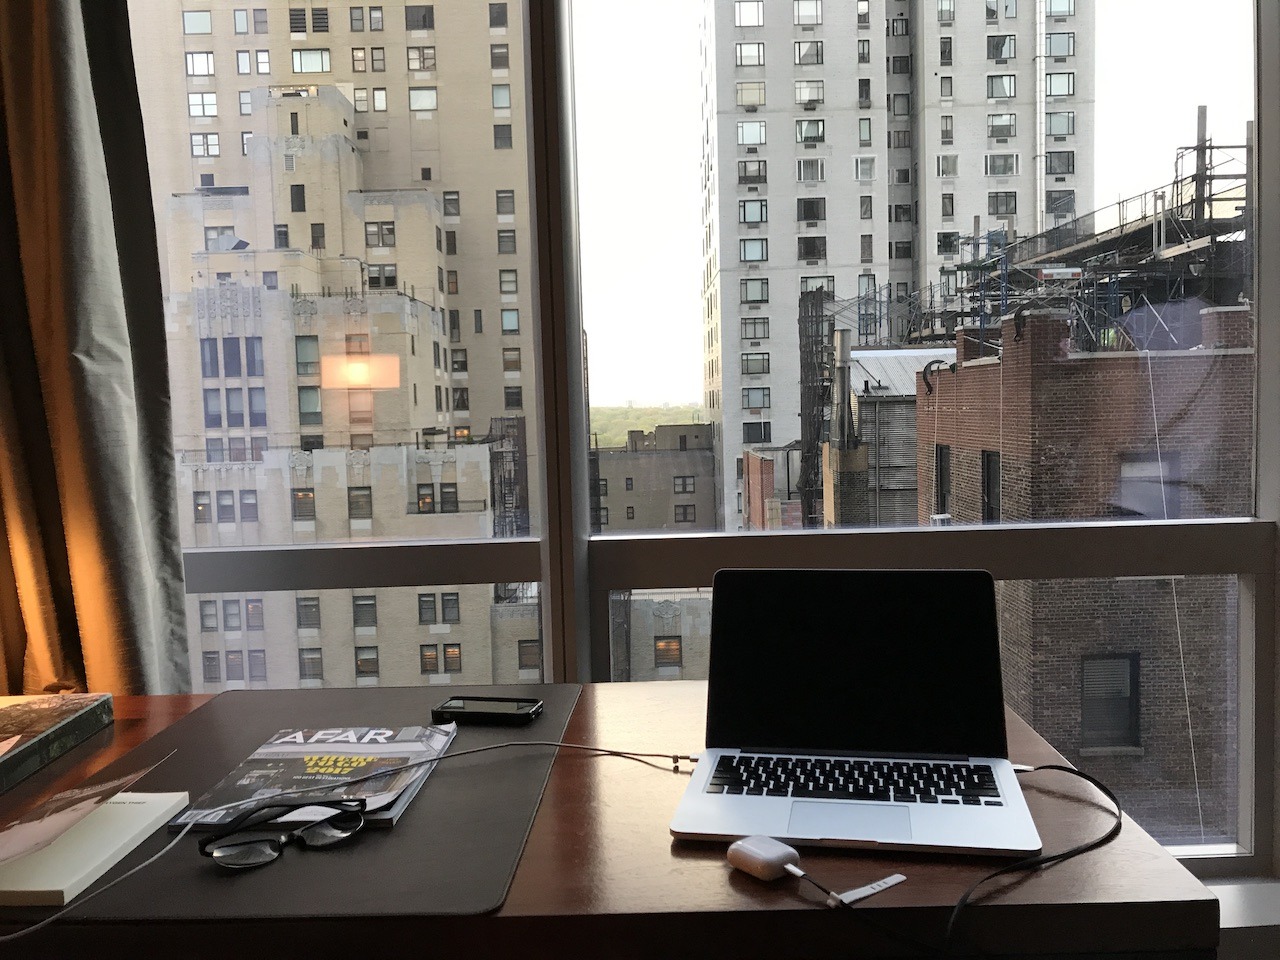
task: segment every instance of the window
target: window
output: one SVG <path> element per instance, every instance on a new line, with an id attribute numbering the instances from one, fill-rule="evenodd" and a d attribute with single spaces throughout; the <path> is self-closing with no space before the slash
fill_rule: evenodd
<path id="1" fill-rule="evenodd" d="M 193 500 L 194 522 L 198 524 L 205 523 L 213 523 L 211 494 L 207 491 L 194 491 Z"/>
<path id="2" fill-rule="evenodd" d="M 313 521 L 316 517 L 314 488 L 292 488 L 291 493 L 291 516 L 294 521 Z"/>
<path id="3" fill-rule="evenodd" d="M 432 593 L 418 595 L 418 621 L 420 625 L 428 625 L 437 623 L 437 614 L 436 595 Z"/>
<path id="4" fill-rule="evenodd" d="M 758 106 L 765 104 L 765 83 L 761 81 L 742 81 L 735 84 L 736 105 L 741 106 Z"/>
<path id="5" fill-rule="evenodd" d="M 323 680 L 323 654 L 321 648 L 300 648 L 298 652 L 299 658 L 299 680 Z"/>
<path id="6" fill-rule="evenodd" d="M 290 184 L 290 194 L 291 212 L 305 212 L 306 208 L 306 198 L 305 191 L 306 189 L 304 184 Z"/>
<path id="7" fill-rule="evenodd" d="M 469 404 L 469 388 L 454 387 L 452 390 L 452 402 L 454 411 L 467 411 L 470 409 Z"/>
<path id="8" fill-rule="evenodd" d="M 1046 210 L 1051 216 L 1058 217 L 1075 216 L 1075 190 L 1047 190 L 1046 195 Z"/>
<path id="9" fill-rule="evenodd" d="M 496 84 L 491 86 L 491 98 L 492 106 L 496 109 L 509 109 L 511 106 L 511 89 L 509 84 Z"/>
<path id="10" fill-rule="evenodd" d="M 770 355 L 766 353 L 742 353 L 741 358 L 741 373 L 746 374 L 764 374 L 770 372 Z"/>
<path id="11" fill-rule="evenodd" d="M 1005 216 L 1017 214 L 1017 193 L 1013 191 L 988 192 L 988 214 L 994 216 Z"/>
<path id="12" fill-rule="evenodd" d="M 1017 174 L 1019 169 L 1018 154 L 1007 153 L 989 154 L 984 158 L 984 171 L 986 176 L 1012 176 Z"/>
<path id="13" fill-rule="evenodd" d="M 987 118 L 987 137 L 992 138 L 1013 138 L 1016 134 L 1016 115 L 1012 113 L 999 113 L 997 114 L 989 114 Z"/>
<path id="14" fill-rule="evenodd" d="M 860 107 L 869 108 L 871 105 L 871 80 L 868 78 L 860 78 L 858 81 L 858 101 Z"/>
<path id="15" fill-rule="evenodd" d="M 234 632 L 240 631 L 242 627 L 241 620 L 241 610 L 239 600 L 233 599 L 227 599 L 222 601 L 223 607 L 223 631 Z"/>
<path id="16" fill-rule="evenodd" d="M 515 294 L 518 290 L 518 271 L 514 269 L 504 269 L 499 271 L 499 292 L 502 294 Z"/>
<path id="17" fill-rule="evenodd" d="M 986 77 L 987 97 L 994 99 L 1012 99 L 1016 94 L 1016 75 L 1008 74 L 1004 75 L 992 75 Z"/>
<path id="18" fill-rule="evenodd" d="M 856 15 L 857 13 L 857 25 L 860 29 L 870 27 L 870 5 L 869 0 L 857 0 Z"/>
<path id="19" fill-rule="evenodd" d="M 766 126 L 765 121 L 743 121 L 737 123 L 737 141 L 739 145 L 760 145 L 766 143 Z"/>
<path id="20" fill-rule="evenodd" d="M 398 286 L 397 268 L 396 264 L 370 264 L 368 268 L 367 281 L 370 289 L 383 289 L 394 290 Z"/>
<path id="21" fill-rule="evenodd" d="M 739 239 L 739 257 L 741 262 L 759 262 L 768 260 L 768 238 Z"/>
<path id="22" fill-rule="evenodd" d="M 501 331 L 504 335 L 511 334 L 517 334 L 520 332 L 519 311 L 515 308 L 503 308 L 500 312 L 500 317 Z"/>
<path id="23" fill-rule="evenodd" d="M 909 36 L 909 20 L 905 17 L 900 16 L 893 18 L 890 22 L 892 36 Z"/>
<path id="24" fill-rule="evenodd" d="M 373 110 L 376 112 L 385 112 L 387 109 L 387 93 L 386 88 L 372 88 L 372 96 Z"/>
<path id="25" fill-rule="evenodd" d="M 522 409 L 523 405 L 522 400 L 522 387 L 518 386 L 506 386 L 503 388 L 504 398 L 504 408 L 508 410 L 515 410 Z"/>
<path id="26" fill-rule="evenodd" d="M 367 52 L 365 48 L 361 47 L 356 47 L 351 49 L 352 61 L 352 70 L 355 72 L 366 72 L 367 68 Z"/>
<path id="27" fill-rule="evenodd" d="M 259 387 L 249 387 L 250 426 L 267 426 L 265 388 Z M 255 451 L 261 443 L 261 451 L 266 452 L 265 438 L 256 437 L 252 439 Z M 255 455 L 254 460 L 262 460 L 261 456 Z"/>
<path id="28" fill-rule="evenodd" d="M 805 293 L 820 289 L 824 290 L 829 297 L 835 297 L 835 278 L 832 276 L 802 276 L 800 279 L 800 292 Z"/>
<path id="29" fill-rule="evenodd" d="M 255 50 L 256 70 L 258 74 L 270 74 L 270 54 L 269 50 Z"/>
<path id="30" fill-rule="evenodd" d="M 306 33 L 306 12 L 305 8 L 290 8 L 288 12 L 289 22 L 289 28 L 291 33 Z"/>
<path id="31" fill-rule="evenodd" d="M 350 28 L 351 32 L 363 32 L 365 28 L 364 11 L 364 7 L 351 7 L 349 12 Z"/>
<path id="32" fill-rule="evenodd" d="M 321 613 L 318 597 L 298 597 L 296 601 L 296 620 L 298 629 L 319 629 L 321 625 Z"/>
<path id="33" fill-rule="evenodd" d="M 1046 96 L 1069 96 L 1074 95 L 1074 87 L 1075 75 L 1073 71 L 1063 73 L 1046 73 Z"/>
<path id="34" fill-rule="evenodd" d="M 862 234 L 860 237 L 860 263 L 871 263 L 874 259 L 874 234 Z"/>
<path id="35" fill-rule="evenodd" d="M 822 23 L 822 0 L 793 0 L 793 22 L 797 25 L 814 25 Z"/>
<path id="36" fill-rule="evenodd" d="M 763 26 L 763 0 L 734 0 L 734 25 L 741 27 Z"/>
<path id="37" fill-rule="evenodd" d="M 330 53 L 328 49 L 306 49 L 292 51 L 293 73 L 307 73 L 330 72 Z"/>
<path id="38" fill-rule="evenodd" d="M 825 158 L 807 158 L 796 160 L 797 182 L 820 182 L 825 181 Z"/>
<path id="39" fill-rule="evenodd" d="M 234 34 L 247 34 L 249 31 L 249 13 L 247 9 L 237 9 L 233 11 Z"/>
<path id="40" fill-rule="evenodd" d="M 406 30 L 434 30 L 434 5 L 406 5 L 405 10 Z"/>
<path id="41" fill-rule="evenodd" d="M 509 68 L 509 48 L 507 44 L 492 44 L 490 47 L 490 53 L 491 69 L 496 70 Z"/>
<path id="42" fill-rule="evenodd" d="M 769 299 L 769 282 L 767 278 L 749 278 L 740 280 L 740 303 L 767 303 Z"/>
<path id="43" fill-rule="evenodd" d="M 764 43 L 735 43 L 735 62 L 737 66 L 764 66 Z"/>
<path id="44" fill-rule="evenodd" d="M 420 647 L 420 672 L 423 674 L 434 674 L 439 672 L 439 644 L 422 644 Z"/>
<path id="45" fill-rule="evenodd" d="M 913 255 L 912 241 L 891 241 L 889 255 L 889 259 L 911 259 Z"/>
<path id="46" fill-rule="evenodd" d="M 242 427 L 244 423 L 244 394 L 242 389 L 228 389 L 226 393 L 227 427 Z"/>
<path id="47" fill-rule="evenodd" d="M 810 198 L 802 197 L 797 199 L 797 212 L 796 217 L 797 221 L 821 221 L 826 219 L 826 198 Z"/>
<path id="48" fill-rule="evenodd" d="M 320 387 L 314 386 L 302 386 L 298 388 L 299 422 L 303 425 L 317 425 L 322 423 Z"/>
<path id="49" fill-rule="evenodd" d="M 379 665 L 378 646 L 355 646 L 355 674 L 356 678 L 367 677 L 377 677 L 379 673 Z"/>
<path id="50" fill-rule="evenodd" d="M 1075 151 L 1047 151 L 1046 156 L 1046 174 L 1057 175 L 1074 174 L 1075 170 Z"/>
<path id="51" fill-rule="evenodd" d="M 444 252 L 448 255 L 456 255 L 458 251 L 457 240 L 457 231 L 445 231 L 444 237 L 445 241 L 445 248 Z"/>
<path id="52" fill-rule="evenodd" d="M 912 222 L 913 218 L 911 204 L 893 204 L 890 208 L 890 222 Z"/>
<path id="53" fill-rule="evenodd" d="M 319 375 L 320 369 L 318 337 L 314 335 L 295 336 L 295 347 L 296 373 L 301 376 Z"/>
<path id="54" fill-rule="evenodd" d="M 986 37 L 987 49 L 987 60 L 1003 60 L 1014 59 L 1016 55 L 1016 35 L 992 35 Z"/>
<path id="55" fill-rule="evenodd" d="M 438 105 L 437 88 L 433 87 L 409 87 L 409 109 L 413 111 L 431 111 L 436 110 Z"/>
<path id="56" fill-rule="evenodd" d="M 210 76 L 214 74 L 214 61 L 212 52 L 189 52 L 185 54 L 186 62 L 186 75 L 191 76 Z"/>
<path id="57" fill-rule="evenodd" d="M 456 624 L 460 623 L 460 602 L 458 593 L 441 593 L 441 614 L 443 623 L 452 624 Z"/>
<path id="58" fill-rule="evenodd" d="M 395 237 L 395 221 L 374 221 L 365 223 L 366 245 L 372 247 L 394 247 L 396 242 Z"/>
<path id="59" fill-rule="evenodd" d="M 986 19 L 989 23 L 998 21 L 999 15 L 999 0 L 986 0 Z"/>
<path id="60" fill-rule="evenodd" d="M 377 610 L 376 597 L 372 595 L 356 595 L 352 597 L 353 627 L 377 627 Z"/>
<path id="61" fill-rule="evenodd" d="M 938 177 L 951 178 L 958 176 L 959 163 L 957 154 L 946 154 L 937 156 L 937 173 Z"/>
<path id="62" fill-rule="evenodd" d="M 854 169 L 854 179 L 861 182 L 871 181 L 875 180 L 875 162 L 876 158 L 872 156 L 853 157 Z"/>
<path id="63" fill-rule="evenodd" d="M 289 240 L 289 229 L 287 224 L 276 224 L 274 228 L 274 245 L 276 249 L 288 249 L 290 245 Z"/>
<path id="64" fill-rule="evenodd" d="M 436 512 L 435 498 L 435 485 L 432 483 L 417 483 L 416 512 L 420 514 L 428 514 Z"/>
<path id="65" fill-rule="evenodd" d="M 206 93 L 188 93 L 189 115 L 193 117 L 212 117 L 217 116 L 217 102 L 216 93 L 210 92 Z"/>
<path id="66" fill-rule="evenodd" d="M 203 676 L 203 680 L 208 683 L 216 683 L 221 681 L 220 671 L 221 667 L 219 654 L 215 651 L 206 651 L 202 654 Z"/>
<path id="67" fill-rule="evenodd" d="M 499 190 L 495 192 L 496 200 L 496 211 L 498 215 L 510 215 L 515 213 L 515 194 L 514 190 Z"/>
<path id="68" fill-rule="evenodd" d="M 242 75 L 251 73 L 251 51 L 245 50 L 236 51 L 237 73 Z M 242 112 L 244 112 L 244 106 L 245 94 L 241 95 Z"/>
<path id="69" fill-rule="evenodd" d="M 859 143 L 860 146 L 870 146 L 872 141 L 872 123 L 871 118 L 863 117 L 858 119 Z"/>
<path id="70" fill-rule="evenodd" d="M 508 124 L 497 124 L 493 126 L 493 133 L 494 149 L 511 149 L 513 145 L 512 125 Z"/>
<path id="71" fill-rule="evenodd" d="M 743 444 L 760 443 L 771 443 L 771 423 L 767 421 L 761 422 L 743 422 Z"/>
<path id="72" fill-rule="evenodd" d="M 739 223 L 763 223 L 768 221 L 767 208 L 767 200 L 759 199 L 757 200 L 745 200 L 739 201 Z"/>
<path id="73" fill-rule="evenodd" d="M 250 682 L 258 681 L 263 682 L 267 681 L 266 655 L 264 650 L 248 650 L 248 678 Z"/>
<path id="74" fill-rule="evenodd" d="M 747 409 L 762 409 L 771 407 L 771 389 L 767 387 L 742 388 L 742 408 Z M 676 492 L 692 492 L 692 489 L 686 491 L 677 490 Z"/>
<path id="75" fill-rule="evenodd" d="M 954 143 L 954 115 L 940 115 L 940 140 L 942 145 L 949 145 Z"/>
<path id="76" fill-rule="evenodd" d="M 949 99 L 953 97 L 954 84 L 952 76 L 942 76 L 940 79 L 940 96 L 944 99 Z"/>
<path id="77" fill-rule="evenodd" d="M 517 666 L 519 670 L 542 670 L 542 646 L 541 641 L 534 639 L 527 639 L 517 641 Z"/>
<path id="78" fill-rule="evenodd" d="M 268 13 L 266 9 L 258 8 L 253 10 L 253 32 L 256 34 L 264 34 L 268 32 Z"/>
<path id="79" fill-rule="evenodd" d="M 1139 692 L 1140 658 L 1137 652 L 1118 655 L 1083 655 L 1080 660 L 1081 688 L 1080 746 L 1085 749 L 1139 747 L 1141 743 L 1140 732 L 1140 699 Z"/>
<path id="80" fill-rule="evenodd" d="M 911 56 L 895 56 L 891 58 L 891 73 L 897 75 L 910 75 L 912 71 Z"/>
<path id="81" fill-rule="evenodd" d="M 805 40 L 794 42 L 794 62 L 798 65 L 814 65 L 823 63 L 823 42 L 815 40 Z"/>
<path id="82" fill-rule="evenodd" d="M 432 46 L 410 46 L 407 51 L 408 67 L 409 71 L 428 71 L 436 69 L 436 48 Z"/>
<path id="83" fill-rule="evenodd" d="M 797 238 L 797 260 L 810 260 L 825 259 L 827 255 L 826 236 L 803 236 Z"/>
<path id="84" fill-rule="evenodd" d="M 222 427 L 221 400 L 220 390 L 215 389 L 205 389 L 203 393 L 204 411 L 204 424 L 206 428 Z"/>
<path id="85" fill-rule="evenodd" d="M 870 63 L 871 53 L 871 44 L 870 40 L 857 40 L 857 49 L 858 63 Z"/>
<path id="86" fill-rule="evenodd" d="M 1057 111 L 1046 113 L 1046 134 L 1053 136 L 1064 136 L 1074 134 L 1075 120 L 1074 111 Z"/>
<path id="87" fill-rule="evenodd" d="M 257 490 L 240 490 L 239 495 L 240 517 L 242 522 L 256 522 L 258 519 L 258 511 Z"/>
<path id="88" fill-rule="evenodd" d="M 1045 38 L 1045 57 L 1066 57 L 1075 55 L 1075 34 L 1071 32 L 1061 32 L 1059 33 L 1046 33 Z"/>
<path id="89" fill-rule="evenodd" d="M 1058 17 L 1073 16 L 1075 12 L 1075 0 L 1046 0 L 1046 15 L 1053 17 Z"/>
<path id="90" fill-rule="evenodd" d="M 502 348 L 502 368 L 504 372 L 517 372 L 522 369 L 521 360 L 521 349 L 517 347 L 515 348 Z"/>
<path id="91" fill-rule="evenodd" d="M 953 38 L 948 36 L 939 37 L 939 45 L 940 65 L 949 66 L 953 64 Z"/>
<path id="92" fill-rule="evenodd" d="M 982 522 L 987 523 L 998 523 L 1001 519 L 1001 456 L 1000 452 L 981 451 L 982 516 Z"/>
<path id="93" fill-rule="evenodd" d="M 224 447 L 224 443 L 222 438 L 218 438 L 211 437 L 205 439 L 205 457 L 207 462 L 212 463 L 218 463 L 225 462 Z"/>
<path id="94" fill-rule="evenodd" d="M 654 667 L 682 667 L 682 638 L 678 636 L 654 636 Z M 681 518 L 677 516 L 677 522 Z"/>
<path id="95" fill-rule="evenodd" d="M 959 233 L 951 231 L 937 232 L 937 253 L 940 255 L 954 255 L 959 253 Z"/>
<path id="96" fill-rule="evenodd" d="M 219 137 L 218 133 L 198 133 L 190 135 L 191 155 L 195 157 L 215 157 L 220 155 Z"/>
<path id="97" fill-rule="evenodd" d="M 444 671 L 447 673 L 460 673 L 462 670 L 462 663 L 461 646 L 457 643 L 447 643 L 443 645 L 444 647 Z"/>
<path id="98" fill-rule="evenodd" d="M 951 494 L 950 445 L 935 445 L 934 468 L 934 513 L 938 515 L 950 515 Z"/>
<path id="99" fill-rule="evenodd" d="M 1140 452 L 1124 452 L 1119 455 L 1119 486 L 1112 506 L 1115 516 L 1130 518 L 1175 519 L 1181 517 L 1181 491 L 1183 486 L 1180 455 L 1162 449 L 1159 454 Z"/>
<path id="100" fill-rule="evenodd" d="M 515 254 L 517 251 L 517 236 L 515 230 L 497 230 L 497 252 L 500 254 Z"/>
<path id="101" fill-rule="evenodd" d="M 869 220 L 873 218 L 873 197 L 867 195 L 859 196 L 859 213 L 860 219 Z"/>
<path id="102" fill-rule="evenodd" d="M 200 343 L 201 366 L 202 378 L 215 378 L 219 376 L 219 356 L 216 338 L 201 338 Z"/>

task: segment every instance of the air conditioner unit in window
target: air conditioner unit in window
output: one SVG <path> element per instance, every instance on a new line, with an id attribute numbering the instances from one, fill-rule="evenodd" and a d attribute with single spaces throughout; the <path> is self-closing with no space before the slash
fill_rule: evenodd
<path id="1" fill-rule="evenodd" d="M 744 106 L 744 111 L 750 113 L 757 112 L 758 108 L 757 105 L 748 104 Z"/>
<path id="2" fill-rule="evenodd" d="M 815 111 L 819 101 L 813 100 L 808 100 L 803 103 L 803 110 L 808 111 Z"/>
<path id="3" fill-rule="evenodd" d="M 948 526 L 952 524 L 952 516 L 948 513 L 930 515 L 929 521 L 930 526 Z"/>

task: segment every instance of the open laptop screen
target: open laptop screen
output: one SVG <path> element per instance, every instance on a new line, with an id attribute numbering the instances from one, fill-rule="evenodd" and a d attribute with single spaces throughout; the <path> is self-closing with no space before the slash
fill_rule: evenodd
<path id="1" fill-rule="evenodd" d="M 707 731 L 707 746 L 777 751 L 1007 757 L 994 583 L 986 571 L 721 570 L 714 580 L 710 656 Z"/>

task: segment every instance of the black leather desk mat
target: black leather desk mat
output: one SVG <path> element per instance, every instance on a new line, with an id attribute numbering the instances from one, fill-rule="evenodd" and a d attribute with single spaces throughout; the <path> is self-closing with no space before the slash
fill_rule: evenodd
<path id="1" fill-rule="evenodd" d="M 394 828 L 365 830 L 352 843 L 319 852 L 290 845 L 276 862 L 255 870 L 233 873 L 198 855 L 194 831 L 160 860 L 76 910 L 75 917 L 127 921 L 138 919 L 237 919 L 363 915 L 479 914 L 496 909 L 505 899 L 557 751 L 550 746 L 498 750 L 439 763 Z M 104 770 L 99 777 L 145 766 L 177 750 L 135 788 L 150 791 L 188 790 L 193 801 L 279 729 L 429 724 L 431 708 L 455 693 L 543 699 L 544 714 L 525 727 L 460 726 L 449 752 L 511 740 L 560 740 L 582 687 L 574 684 L 478 687 L 376 688 L 227 692 L 215 698 Z M 157 851 L 173 837 L 166 828 L 150 838 L 106 876 L 108 881 Z"/>

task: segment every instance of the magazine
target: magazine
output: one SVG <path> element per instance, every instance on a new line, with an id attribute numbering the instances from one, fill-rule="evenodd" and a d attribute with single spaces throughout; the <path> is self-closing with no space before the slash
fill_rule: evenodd
<path id="1" fill-rule="evenodd" d="M 50 695 L 0 697 L 0 794 L 111 723 L 113 718 L 111 694 L 56 694 Z"/>
<path id="2" fill-rule="evenodd" d="M 194 829 L 211 829 L 279 794 L 304 789 L 310 790 L 301 799 L 366 799 L 366 821 L 372 826 L 393 824 L 436 764 L 408 765 L 432 760 L 442 755 L 456 734 L 456 724 L 426 727 L 297 729 L 279 731 L 188 809 L 170 822 L 172 829 L 192 823 Z M 318 814 L 313 807 L 296 810 L 288 819 L 312 819 Z M 350 783 L 385 770 L 387 775 Z"/>

